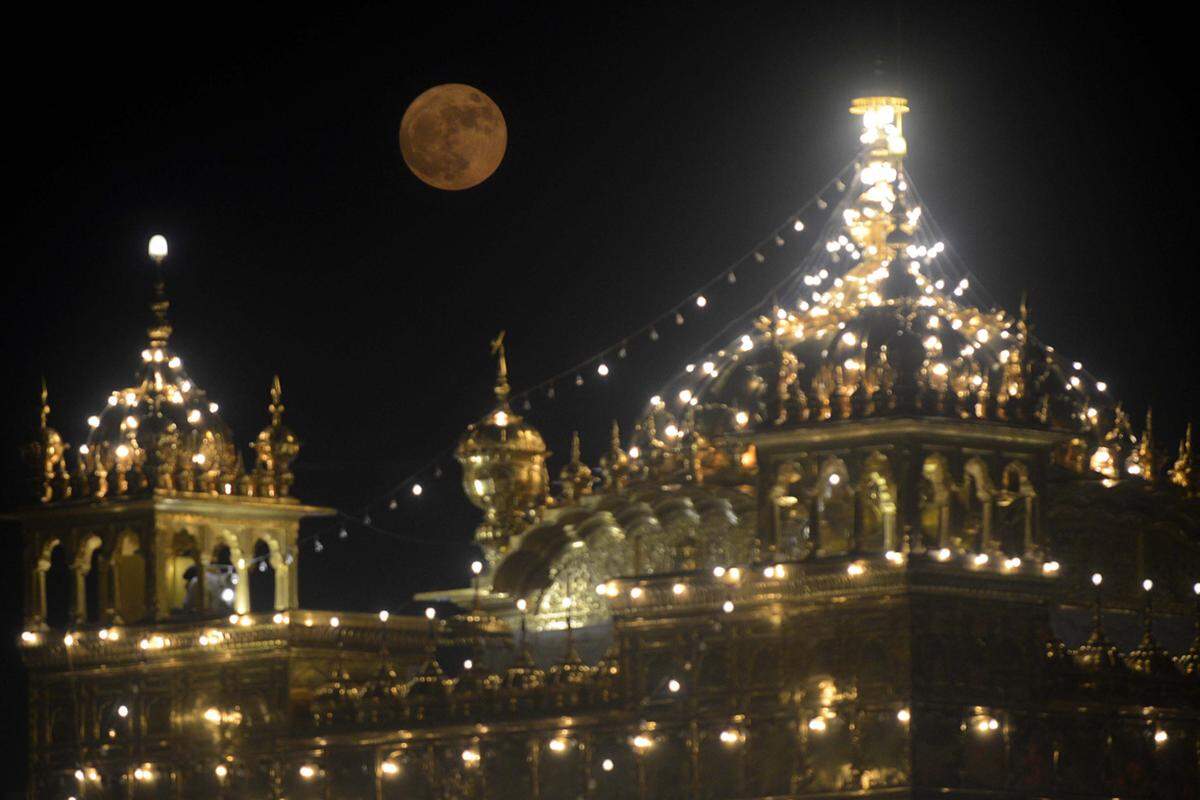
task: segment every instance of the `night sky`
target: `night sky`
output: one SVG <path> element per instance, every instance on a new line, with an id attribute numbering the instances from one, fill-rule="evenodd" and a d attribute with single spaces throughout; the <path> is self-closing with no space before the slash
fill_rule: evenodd
<path id="1" fill-rule="evenodd" d="M 172 246 L 166 269 L 176 350 L 245 445 L 265 423 L 270 376 L 282 376 L 288 423 L 303 440 L 295 494 L 354 513 L 453 444 L 467 423 L 489 410 L 494 367 L 486 343 L 506 328 L 515 391 L 559 373 L 672 308 L 781 224 L 854 156 L 857 123 L 846 111 L 852 96 L 888 90 L 910 98 L 908 167 L 949 245 L 999 303 L 1013 310 L 1027 289 L 1038 336 L 1107 381 L 1138 423 L 1152 403 L 1160 445 L 1173 454 L 1188 416 L 1198 417 L 1195 131 L 1189 122 L 1192 34 L 1144 11 L 1081 5 L 842 3 L 727 4 L 715 14 L 685 4 L 630 11 L 614 5 L 466 6 L 418 18 L 404 4 L 309 17 L 237 6 L 25 10 L 8 28 L 24 45 L 6 50 L 9 226 L 6 242 L 2 440 L 4 509 L 27 502 L 20 446 L 35 433 L 39 376 L 49 381 L 54 425 L 75 445 L 109 392 L 131 381 L 144 343 L 153 269 L 144 254 L 148 236 L 163 232 Z M 326 529 L 324 554 L 301 553 L 301 601 L 312 608 L 401 609 L 413 592 L 466 581 L 475 513 L 458 490 L 456 469 L 446 460 L 443 479 L 421 478 L 426 492 L 372 517 L 404 540 L 350 527 L 346 541 Z M 655 343 L 637 339 L 606 381 L 562 382 L 552 403 L 539 393 L 529 415 L 556 454 L 550 470 L 557 475 L 573 427 L 583 434 L 585 459 L 595 464 L 613 417 L 627 425 L 661 382 L 716 331 L 752 307 L 798 263 L 813 239 L 800 237 L 710 296 L 709 308 Z M 489 181 L 465 192 L 439 192 L 413 178 L 400 157 L 396 132 L 406 105 L 426 88 L 449 81 L 475 85 L 497 101 L 510 129 L 506 159 Z M 6 673 L 15 670 L 21 599 L 17 531 L 8 527 L 3 637 Z M 6 718 L 22 718 L 25 698 L 13 689 L 1 694 Z"/>

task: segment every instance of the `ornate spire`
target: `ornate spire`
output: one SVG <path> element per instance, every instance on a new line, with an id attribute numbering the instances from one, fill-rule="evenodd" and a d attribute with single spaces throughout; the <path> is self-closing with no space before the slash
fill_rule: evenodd
<path id="1" fill-rule="evenodd" d="M 40 415 L 39 432 L 45 432 L 48 428 L 48 420 L 51 409 L 48 403 L 48 388 L 44 375 L 41 379 L 40 406 Z"/>
<path id="2" fill-rule="evenodd" d="M 1168 478 L 1172 484 L 1181 488 L 1189 495 L 1196 493 L 1198 480 L 1197 472 L 1192 453 L 1192 423 L 1189 422 L 1179 446 L 1178 456 L 1168 474 Z"/>
<path id="3" fill-rule="evenodd" d="M 154 235 L 149 241 L 148 252 L 155 265 L 154 297 L 150 304 L 152 319 L 148 332 L 151 349 L 160 348 L 165 346 L 172 332 L 172 328 L 168 321 L 169 301 L 166 294 L 162 264 L 168 253 L 167 240 L 161 235 Z"/>
<path id="4" fill-rule="evenodd" d="M 593 481 L 591 470 L 581 461 L 580 446 L 580 439 L 578 431 L 573 431 L 570 455 L 570 461 L 565 465 L 560 473 L 560 479 L 564 498 L 569 501 L 591 494 Z"/>
<path id="5" fill-rule="evenodd" d="M 1101 587 L 1102 577 L 1097 573 L 1091 578 L 1095 589 L 1095 601 L 1093 617 L 1093 629 L 1087 641 L 1073 652 L 1073 656 L 1078 667 L 1084 671 L 1096 673 L 1112 673 L 1119 670 L 1123 665 L 1116 647 L 1107 639 L 1102 623 L 1102 594 Z"/>
<path id="6" fill-rule="evenodd" d="M 1129 474 L 1142 477 L 1148 481 L 1154 481 L 1158 471 L 1157 457 L 1154 449 L 1152 423 L 1152 410 L 1148 407 L 1143 430 L 1136 448 L 1128 460 L 1126 468 Z"/>
<path id="7" fill-rule="evenodd" d="M 1138 646 L 1127 655 L 1126 662 L 1130 669 L 1136 672 L 1148 675 L 1174 675 L 1174 667 L 1171 657 L 1158 643 L 1153 632 L 1152 581 L 1146 580 L 1142 586 L 1145 590 L 1146 600 L 1143 615 L 1144 636 Z"/>
<path id="8" fill-rule="evenodd" d="M 497 336 L 490 344 L 491 353 L 497 357 L 497 377 L 494 391 L 499 403 L 505 404 L 510 393 L 504 340 L 506 332 L 502 329 Z"/>
<path id="9" fill-rule="evenodd" d="M 284 409 L 280 379 L 276 374 L 272 382 L 268 410 L 271 416 L 271 423 L 261 431 L 252 446 L 258 456 L 254 472 L 254 478 L 259 494 L 266 497 L 287 497 L 295 477 L 290 468 L 300 449 L 300 443 L 292 431 L 283 424 L 282 417 Z"/>
<path id="10" fill-rule="evenodd" d="M 51 408 L 48 402 L 48 391 L 46 382 L 43 376 L 41 383 L 38 432 L 35 439 L 26 449 L 28 460 L 35 473 L 35 491 L 40 501 L 46 503 L 59 499 L 66 499 L 72 492 L 66 468 L 66 445 L 57 431 L 49 425 L 49 416 Z"/>
<path id="11" fill-rule="evenodd" d="M 282 396 L 281 383 L 278 374 L 273 375 L 272 385 L 270 391 L 270 397 L 271 401 L 268 406 L 268 410 L 271 416 L 271 423 L 273 427 L 280 427 L 282 424 L 282 415 L 285 408 L 282 402 Z"/>
<path id="12" fill-rule="evenodd" d="M 619 423 L 614 419 L 612 425 L 609 451 L 601 457 L 600 462 L 604 477 L 604 488 L 620 492 L 625 486 L 631 473 L 631 466 L 628 454 L 621 448 Z"/>

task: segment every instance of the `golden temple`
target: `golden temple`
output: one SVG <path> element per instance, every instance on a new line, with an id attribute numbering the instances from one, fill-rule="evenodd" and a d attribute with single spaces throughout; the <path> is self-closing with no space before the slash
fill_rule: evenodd
<path id="1" fill-rule="evenodd" d="M 112 392 L 75 454 L 50 424 L 46 391 L 32 459 L 37 503 L 16 515 L 25 529 L 26 625 L 21 644 L 31 683 L 32 798 L 498 798 L 1197 797 L 1200 780 L 1200 481 L 1189 430 L 1173 461 L 1155 445 L 1149 413 L 1139 434 L 1103 383 L 1038 339 L 1027 303 L 1014 314 L 973 301 L 969 278 L 944 269 L 945 245 L 933 235 L 905 168 L 904 98 L 861 97 L 849 109 L 861 122 L 858 159 L 807 270 L 746 330 L 667 380 L 624 437 L 617 424 L 596 470 L 583 463 L 576 435 L 554 486 L 545 439 L 511 404 L 503 333 L 492 343 L 498 366 L 493 410 L 466 429 L 456 449 L 465 497 L 482 511 L 474 583 L 418 597 L 458 611 L 420 618 L 300 609 L 296 555 L 300 519 L 333 513 L 290 496 L 300 440 L 286 425 L 278 378 L 247 470 L 219 413 L 170 347 L 169 303 L 158 279 L 140 372 L 131 386 Z M 73 578 L 69 598 L 49 598 L 46 576 L 60 547 Z M 150 257 L 166 258 L 166 240 L 154 239 Z"/>

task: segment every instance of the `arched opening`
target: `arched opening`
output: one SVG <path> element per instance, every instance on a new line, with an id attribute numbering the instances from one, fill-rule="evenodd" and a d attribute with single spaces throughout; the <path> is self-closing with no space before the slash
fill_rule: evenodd
<path id="1" fill-rule="evenodd" d="M 973 458 L 965 465 L 961 497 L 963 512 L 961 538 L 956 542 L 959 546 L 982 552 L 992 548 L 991 534 L 991 486 L 986 467 L 979 459 Z"/>
<path id="2" fill-rule="evenodd" d="M 216 546 L 206 572 L 206 589 L 209 608 L 219 615 L 226 615 L 236 611 L 237 583 L 237 575 L 233 563 L 234 554 L 228 544 L 222 543 Z"/>
<path id="3" fill-rule="evenodd" d="M 816 487 L 816 516 L 818 520 L 818 554 L 825 556 L 846 554 L 852 549 L 855 527 L 855 497 L 847 469 L 841 459 L 831 458 L 826 461 L 821 470 Z"/>
<path id="4" fill-rule="evenodd" d="M 90 554 L 85 556 L 86 570 L 84 584 L 86 619 L 87 623 L 96 624 L 102 621 L 106 603 L 104 580 L 104 560 L 98 545 L 90 549 Z"/>
<path id="5" fill-rule="evenodd" d="M 137 535 L 131 531 L 125 531 L 119 538 L 113 554 L 111 568 L 112 590 L 114 601 L 114 610 L 119 620 L 127 623 L 139 621 L 146 615 L 146 566 Z"/>
<path id="6" fill-rule="evenodd" d="M 771 506 L 773 510 L 773 525 L 776 549 L 782 554 L 794 558 L 806 557 L 813 552 L 810 503 L 811 494 L 804 486 L 812 472 L 804 463 L 792 461 L 778 465 L 774 483 L 770 491 Z"/>
<path id="7" fill-rule="evenodd" d="M 864 475 L 859 489 L 860 511 L 860 525 L 858 548 L 868 552 L 880 552 L 896 548 L 895 521 L 896 509 L 894 487 L 887 458 L 876 451 L 863 463 Z"/>
<path id="8" fill-rule="evenodd" d="M 203 606 L 198 582 L 199 570 L 199 552 L 195 538 L 187 532 L 179 531 L 172 537 L 171 546 L 164 559 L 164 585 L 166 589 L 168 605 L 173 613 L 194 613 L 201 610 Z"/>
<path id="9" fill-rule="evenodd" d="M 930 454 L 923 463 L 919 495 L 919 511 L 924 547 L 938 549 L 947 546 L 950 532 L 950 486 L 949 471 L 945 457 L 940 454 Z"/>
<path id="10" fill-rule="evenodd" d="M 996 496 L 996 530 L 995 539 L 1002 550 L 1010 555 L 1026 555 L 1032 550 L 1034 535 L 1034 503 L 1036 494 L 1028 477 L 1028 470 L 1022 462 L 1009 462 L 1004 471 L 1001 491 Z"/>
<path id="11" fill-rule="evenodd" d="M 45 558 L 40 566 L 45 572 L 45 623 L 52 628 L 66 628 L 71 620 L 74 577 L 71 570 L 66 549 L 61 542 L 55 540 L 50 546 Z"/>
<path id="12" fill-rule="evenodd" d="M 269 612 L 276 608 L 276 570 L 273 563 L 273 557 L 270 545 L 264 539 L 260 539 L 254 544 L 253 559 L 249 566 L 249 590 L 251 611 L 255 613 Z"/>

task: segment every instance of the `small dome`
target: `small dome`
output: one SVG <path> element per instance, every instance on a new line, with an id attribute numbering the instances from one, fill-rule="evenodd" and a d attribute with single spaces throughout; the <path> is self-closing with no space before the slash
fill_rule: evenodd
<path id="1" fill-rule="evenodd" d="M 57 447 L 38 444 L 42 466 L 43 501 L 81 497 L 102 498 L 156 491 L 285 498 L 293 479 L 289 468 L 299 451 L 299 440 L 282 422 L 279 382 L 275 379 L 270 409 L 272 420 L 253 445 L 258 454 L 258 465 L 248 475 L 228 425 L 221 418 L 218 405 L 187 375 L 182 358 L 168 346 L 172 328 L 167 319 L 169 306 L 160 270 L 155 286 L 147 346 L 141 353 L 140 367 L 131 385 L 111 391 L 103 406 L 87 419 L 87 440 L 77 448 L 78 461 L 70 482 L 53 473 L 61 468 L 61 437 Z M 151 245 L 151 256 L 161 268 L 166 246 L 159 236 Z M 43 424 L 43 439 L 53 432 Z"/>
<path id="2" fill-rule="evenodd" d="M 546 445 L 539 431 L 521 417 L 512 411 L 507 402 L 503 402 L 481 420 L 469 426 L 458 446 L 460 457 L 475 454 L 490 454 L 500 451 L 505 451 L 519 454 L 544 455 L 547 451 Z"/>
<path id="3" fill-rule="evenodd" d="M 468 427 L 456 449 L 456 457 L 462 468 L 462 484 L 464 492 L 472 503 L 485 512 L 485 519 L 476 529 L 476 539 L 484 549 L 485 556 L 493 565 L 507 546 L 508 539 L 535 518 L 547 500 L 550 482 L 546 461 L 550 454 L 540 433 L 512 410 L 508 402 L 509 390 L 502 334 L 493 344 L 493 350 L 498 353 L 498 371 L 495 391 L 498 405 L 482 419 Z"/>
<path id="4" fill-rule="evenodd" d="M 194 470 L 200 482 L 216 484 L 219 479 L 233 480 L 238 471 L 238 458 L 230 429 L 220 417 L 219 408 L 188 376 L 179 357 L 163 342 L 141 352 L 143 365 L 134 385 L 110 393 L 105 407 L 87 420 L 91 431 L 79 452 L 90 472 L 100 467 L 109 472 L 134 470 L 153 460 L 160 475 Z"/>

